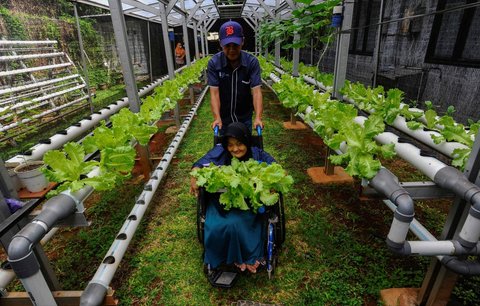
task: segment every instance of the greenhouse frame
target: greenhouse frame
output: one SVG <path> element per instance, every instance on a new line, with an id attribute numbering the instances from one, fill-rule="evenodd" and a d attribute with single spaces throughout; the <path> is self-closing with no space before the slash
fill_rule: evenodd
<path id="1" fill-rule="evenodd" d="M 0 270 L 0 305 L 476 305 L 480 297 L 480 94 L 480 1 L 342 0 L 86 0 L 40 1 L 9 0 L 0 4 L 0 151 L 0 208 L 2 263 Z M 238 103 L 247 105 L 252 135 L 240 136 L 233 133 Z M 241 43 L 221 44 L 229 31 L 220 26 L 241 27 Z M 211 251 L 226 257 L 213 268 Z M 252 260 L 250 245 L 258 240 L 258 256 Z M 224 70 L 232 88 L 221 89 Z M 237 91 L 243 90 L 249 99 L 237 103 Z M 225 106 L 232 120 L 218 117 Z M 226 228 L 220 235 L 211 229 L 220 224 Z M 238 50 L 238 56 L 232 60 L 231 49 Z M 245 258 L 231 260 L 236 252 Z M 238 69 L 242 76 L 234 81 Z"/>

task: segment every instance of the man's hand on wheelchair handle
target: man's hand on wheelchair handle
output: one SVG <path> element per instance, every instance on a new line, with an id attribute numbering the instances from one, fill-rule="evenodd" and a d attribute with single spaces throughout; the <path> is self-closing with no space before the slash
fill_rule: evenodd
<path id="1" fill-rule="evenodd" d="M 219 119 L 215 119 L 212 124 L 212 129 L 215 129 L 216 125 L 217 127 L 218 125 L 219 129 L 222 129 L 222 121 L 219 117 Z"/>

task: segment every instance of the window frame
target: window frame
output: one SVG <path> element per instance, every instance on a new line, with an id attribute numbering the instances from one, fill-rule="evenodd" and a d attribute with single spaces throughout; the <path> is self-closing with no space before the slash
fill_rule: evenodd
<path id="1" fill-rule="evenodd" d="M 473 7 L 464 10 L 459 26 L 455 43 L 450 57 L 441 56 L 435 55 L 436 46 L 438 42 L 443 19 L 443 14 L 436 14 L 433 22 L 427 50 L 425 57 L 425 62 L 428 63 L 450 65 L 470 67 L 480 67 L 480 59 L 476 60 L 472 59 L 466 59 L 461 57 L 466 45 L 468 36 L 476 9 L 480 9 L 480 7 Z M 447 0 L 438 0 L 436 11 L 445 10 Z M 465 4 L 475 3 L 479 0 L 466 0 Z"/>

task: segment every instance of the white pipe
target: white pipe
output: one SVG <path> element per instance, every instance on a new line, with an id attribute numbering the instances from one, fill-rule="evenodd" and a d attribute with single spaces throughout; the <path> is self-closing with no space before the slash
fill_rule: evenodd
<path id="1" fill-rule="evenodd" d="M 458 149 L 465 149 L 469 147 L 457 142 L 443 142 L 439 144 L 435 144 L 430 135 L 440 136 L 440 133 L 432 131 L 425 131 L 421 129 L 415 130 L 411 130 L 406 124 L 407 120 L 403 116 L 398 116 L 391 125 L 402 132 L 410 136 L 432 148 L 452 158 L 453 158 L 453 150 Z M 324 91 L 330 90 L 332 88 L 326 86 L 322 83 L 307 75 L 303 75 L 303 79 L 309 83 L 319 88 Z M 357 105 L 354 100 L 345 96 L 343 99 L 344 101 L 352 104 Z M 412 111 L 420 112 L 424 112 L 423 110 L 416 108 L 408 108 Z M 283 74 L 285 72 L 279 68 L 275 68 L 276 71 Z M 400 109 L 407 105 L 401 102 Z M 426 124 L 426 121 L 424 117 L 423 118 L 422 122 Z"/>
<path id="2" fill-rule="evenodd" d="M 80 76 L 80 79 L 67 82 L 57 85 L 50 86 L 39 89 L 35 91 L 31 91 L 14 96 L 11 96 L 3 100 L 1 100 L 0 105 L 4 106 L 5 105 L 9 105 L 14 104 L 19 100 L 26 100 L 27 97 L 36 96 L 38 97 L 41 94 L 43 94 L 47 92 L 52 92 L 60 88 L 62 88 L 76 84 L 83 83 L 84 83 L 83 78 L 82 80 Z"/>
<path id="3" fill-rule="evenodd" d="M 71 75 L 64 77 L 60 78 L 31 84 L 8 88 L 0 90 L 0 95 L 13 93 L 15 92 L 27 90 L 32 89 L 39 87 L 41 87 L 52 84 L 79 77 L 78 73 L 73 75 Z"/>
<path id="4" fill-rule="evenodd" d="M 16 276 L 14 271 L 12 270 L 14 269 L 0 269 L 0 295 L 3 296 L 6 291 L 7 286 L 14 280 Z M 46 244 L 53 236 L 58 230 L 59 229 L 58 227 L 54 227 L 48 232 L 40 242 L 42 246 Z"/>
<path id="5" fill-rule="evenodd" d="M 433 157 L 421 156 L 421 150 L 413 145 L 408 143 L 402 143 L 398 142 L 399 137 L 391 132 L 383 132 L 374 137 L 377 142 L 383 144 L 388 144 L 393 143 L 395 146 L 395 150 L 398 156 L 411 164 L 416 168 L 427 176 L 432 180 L 434 180 L 435 175 L 438 171 L 447 166 L 447 165 Z M 357 116 L 354 121 L 362 126 L 363 124 L 368 118 L 361 116 Z"/>
<path id="6" fill-rule="evenodd" d="M 439 144 L 435 144 L 432 138 L 432 135 L 436 136 L 440 136 L 441 134 L 435 131 L 426 131 L 422 129 L 412 130 L 407 125 L 407 120 L 401 116 L 397 116 L 393 123 L 391 125 L 400 131 L 419 141 L 441 153 L 453 158 L 453 151 L 456 149 L 468 149 L 468 146 L 457 142 L 443 142 Z M 352 104 L 356 105 L 356 102 L 350 98 L 344 98 L 344 101 L 348 102 Z M 419 109 L 411 109 L 414 111 L 422 111 Z"/>
<path id="7" fill-rule="evenodd" d="M 0 77 L 10 76 L 13 75 L 25 73 L 38 72 L 36 71 L 55 69 L 67 67 L 72 65 L 72 63 L 64 63 L 60 64 L 51 65 L 35 67 L 30 68 L 20 69 L 13 70 L 0 72 Z"/>
<path id="8" fill-rule="evenodd" d="M 480 237 L 480 219 L 476 218 L 470 213 L 469 213 L 459 234 L 459 237 L 466 241 L 478 241 Z M 474 207 L 469 208 L 475 211 L 479 213 Z"/>
<path id="9" fill-rule="evenodd" d="M 38 41 L 18 41 L 4 40 L 0 40 L 0 46 L 16 46 L 35 45 L 46 45 L 57 44 L 57 42 L 56 40 Z"/>
<path id="10" fill-rule="evenodd" d="M 207 86 L 195 105 L 191 110 L 188 117 L 184 120 L 172 142 L 165 153 L 161 161 L 153 173 L 151 178 L 145 185 L 145 189 L 140 195 L 132 210 L 117 235 L 115 240 L 108 251 L 102 263 L 98 268 L 97 271 L 89 284 L 99 284 L 107 289 L 115 273 L 135 232 L 143 217 L 167 169 L 191 122 L 209 87 Z"/>
<path id="11" fill-rule="evenodd" d="M 6 161 L 20 163 L 29 160 L 40 160 L 46 152 L 50 150 L 57 149 L 67 142 L 77 138 L 81 135 L 90 130 L 99 122 L 108 118 L 124 107 L 129 107 L 128 98 L 125 98 L 107 106 L 94 114 L 90 115 L 90 119 L 84 119 L 79 122 L 78 126 L 71 126 L 66 129 L 67 135 L 60 134 L 56 134 L 50 137 L 51 144 L 38 144 L 31 148 L 32 155 L 17 155 Z M 142 97 L 169 78 L 165 76 L 139 90 L 139 96 Z M 0 130 L 1 132 L 6 127 L 1 127 Z"/>
<path id="12" fill-rule="evenodd" d="M 319 88 L 324 91 L 333 90 L 333 87 L 331 86 L 326 86 L 321 82 L 320 82 L 313 78 L 307 75 L 303 75 L 303 79 L 309 83 Z"/>
<path id="13" fill-rule="evenodd" d="M 4 126 L 0 128 L 0 132 L 2 132 L 8 130 L 21 124 L 24 124 L 36 119 L 40 118 L 44 116 L 62 109 L 80 102 L 88 98 L 88 96 L 84 96 L 80 98 L 70 102 L 51 109 L 41 113 L 42 114 L 33 115 L 32 117 L 23 119 L 21 121 L 13 123 L 9 125 Z"/>
<path id="14" fill-rule="evenodd" d="M 64 55 L 64 52 L 55 52 L 53 53 L 46 53 L 34 54 L 18 55 L 4 56 L 0 56 L 0 62 L 5 62 L 9 61 L 22 60 L 31 59 L 46 58 L 55 57 Z"/>
<path id="15" fill-rule="evenodd" d="M 60 96 L 73 91 L 81 89 L 85 87 L 85 83 L 77 86 L 73 87 L 57 92 L 47 95 L 35 98 L 29 101 L 24 102 L 13 105 L 15 106 L 0 108 L 0 112 L 10 109 L 12 111 L 16 109 L 36 103 Z M 0 119 L 4 119 L 9 117 L 13 115 L 13 113 L 10 113 L 0 117 Z M 32 106 L 34 107 L 27 109 L 29 110 L 34 109 L 36 105 Z M 25 111 L 21 111 L 16 113 L 17 114 L 23 113 Z"/>

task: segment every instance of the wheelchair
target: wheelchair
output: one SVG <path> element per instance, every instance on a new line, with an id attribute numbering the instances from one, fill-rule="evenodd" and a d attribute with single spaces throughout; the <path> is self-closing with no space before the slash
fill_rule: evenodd
<path id="1" fill-rule="evenodd" d="M 278 262 L 278 255 L 285 240 L 285 220 L 283 195 L 280 192 L 278 202 L 271 206 L 265 206 L 262 220 L 264 228 L 263 232 L 265 235 L 264 239 L 265 243 L 264 247 L 265 261 L 260 264 L 266 268 L 270 280 L 273 276 Z M 205 266 L 204 270 L 211 285 L 215 287 L 228 288 L 233 287 L 238 274 L 235 270 L 228 267 L 223 267 L 214 271 Z M 197 199 L 197 238 L 204 248 L 204 228 L 206 216 L 206 208 L 213 194 L 207 192 L 204 187 L 200 187 Z M 252 146 L 256 146 L 263 149 L 263 140 L 261 127 L 257 127 L 257 135 L 252 135 Z M 217 127 L 214 131 L 214 146 L 222 141 L 222 137 L 218 133 Z"/>

